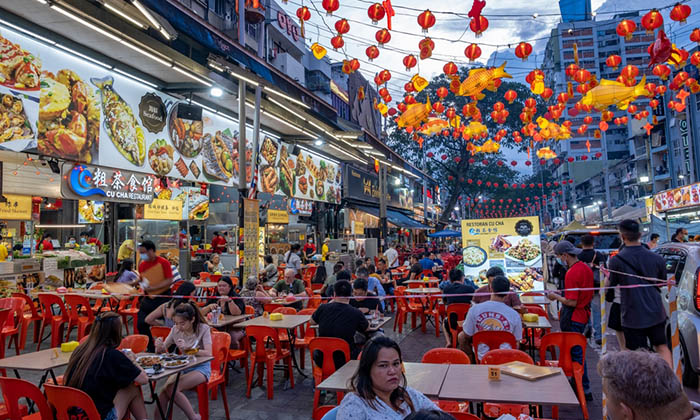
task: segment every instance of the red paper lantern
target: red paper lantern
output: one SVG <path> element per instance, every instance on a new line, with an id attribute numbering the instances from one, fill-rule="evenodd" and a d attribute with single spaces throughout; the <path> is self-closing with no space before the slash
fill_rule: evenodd
<path id="1" fill-rule="evenodd" d="M 340 5 L 338 0 L 323 0 L 322 3 L 322 7 L 327 11 L 327 15 L 332 15 L 332 13 L 338 10 Z"/>
<path id="2" fill-rule="evenodd" d="M 700 44 L 700 28 L 694 28 L 689 37 L 691 41 Z"/>
<path id="3" fill-rule="evenodd" d="M 390 41 L 391 37 L 391 35 L 388 29 L 384 28 L 377 31 L 375 35 L 375 38 L 380 46 L 382 46 Z"/>
<path id="4" fill-rule="evenodd" d="M 425 37 L 424 39 L 420 40 L 418 45 L 419 49 L 419 50 L 428 49 L 432 51 L 435 47 L 435 44 L 433 40 L 429 37 Z"/>
<path id="5" fill-rule="evenodd" d="M 430 28 L 434 25 L 436 21 L 435 16 L 430 10 L 426 10 L 417 17 L 417 21 L 422 30 L 423 33 L 427 33 L 429 28 Z"/>
<path id="6" fill-rule="evenodd" d="M 516 46 L 515 50 L 515 54 L 517 57 L 522 59 L 522 61 L 526 61 L 529 56 L 532 52 L 533 48 L 532 48 L 531 44 L 530 44 L 526 42 L 521 42 Z"/>
<path id="7" fill-rule="evenodd" d="M 417 58 L 413 55 L 408 55 L 404 57 L 403 62 L 404 65 L 407 71 L 414 67 L 417 63 Z"/>
<path id="8" fill-rule="evenodd" d="M 671 72 L 670 68 L 667 65 L 663 64 L 657 64 L 653 69 L 652 73 L 663 80 L 667 80 Z"/>
<path id="9" fill-rule="evenodd" d="M 618 70 L 617 69 L 621 63 L 622 59 L 619 55 L 614 55 L 614 54 L 607 57 L 606 61 L 606 65 L 614 70 Z"/>
<path id="10" fill-rule="evenodd" d="M 579 69 L 574 75 L 574 80 L 579 83 L 586 83 L 591 78 L 591 74 L 588 70 L 584 69 Z"/>
<path id="11" fill-rule="evenodd" d="M 340 35 L 334 36 L 336 37 L 331 38 L 331 44 L 336 51 L 344 46 L 344 41 L 342 36 Z"/>
<path id="12" fill-rule="evenodd" d="M 449 93 L 448 89 L 446 87 L 442 86 L 443 87 L 438 88 L 436 92 L 437 96 L 441 99 L 444 99 Z"/>
<path id="13" fill-rule="evenodd" d="M 477 59 L 481 56 L 481 50 L 479 46 L 475 44 L 470 44 L 467 48 L 466 46 L 464 53 L 467 58 L 471 61 L 475 61 Z"/>
<path id="14" fill-rule="evenodd" d="M 545 87 L 543 92 L 540 96 L 545 100 L 548 100 L 553 94 L 554 93 L 552 89 L 548 87 Z"/>
<path id="15" fill-rule="evenodd" d="M 686 23 L 686 18 L 690 15 L 691 11 L 690 6 L 683 4 L 677 3 L 672 9 L 670 13 L 670 18 L 675 21 L 679 22 L 682 24 Z"/>
<path id="16" fill-rule="evenodd" d="M 636 29 L 636 23 L 631 20 L 622 20 L 617 26 L 616 31 L 619 36 L 625 36 L 626 40 L 630 40 L 632 36 Z"/>
<path id="17" fill-rule="evenodd" d="M 303 6 L 299 8 L 298 8 L 296 12 L 297 17 L 302 21 L 306 21 L 310 19 L 311 15 L 309 10 L 307 6 Z"/>
<path id="18" fill-rule="evenodd" d="M 504 99 L 510 104 L 514 103 L 513 102 L 517 97 L 517 92 L 516 92 L 513 90 L 507 90 L 504 95 Z"/>
<path id="19" fill-rule="evenodd" d="M 469 28 L 475 33 L 476 37 L 480 37 L 483 32 L 488 28 L 489 22 L 485 17 L 480 15 L 478 18 L 472 18 L 470 22 Z"/>
<path id="20" fill-rule="evenodd" d="M 366 54 L 370 62 L 372 61 L 379 56 L 379 49 L 375 46 L 374 45 L 369 47 L 366 50 Z"/>
<path id="21" fill-rule="evenodd" d="M 350 28 L 349 22 L 345 19 L 341 19 L 337 21 L 336 21 L 334 26 L 338 34 L 342 35 L 349 32 Z"/>
<path id="22" fill-rule="evenodd" d="M 458 68 L 454 62 L 450 61 L 443 66 L 443 72 L 448 76 L 457 74 Z"/>
<path id="23" fill-rule="evenodd" d="M 565 74 L 570 78 L 573 78 L 574 74 L 580 69 L 578 65 L 574 63 L 573 63 L 568 66 L 567 66 L 565 70 Z"/>
<path id="24" fill-rule="evenodd" d="M 527 108 L 533 108 L 533 110 L 536 106 L 536 101 L 534 98 L 530 97 L 525 100 L 525 103 L 524 103 Z"/>
<path id="25" fill-rule="evenodd" d="M 385 10 L 381 3 L 373 3 L 368 9 L 368 15 L 372 22 L 372 24 L 377 24 L 379 20 L 381 20 L 385 15 Z"/>
<path id="26" fill-rule="evenodd" d="M 653 9 L 643 16 L 641 22 L 642 26 L 646 29 L 647 33 L 650 34 L 654 32 L 655 30 L 663 25 L 663 18 L 661 13 L 657 9 Z"/>
<path id="27" fill-rule="evenodd" d="M 631 65 L 626 65 L 621 71 L 620 75 L 627 79 L 635 79 L 639 72 L 639 68 L 638 70 L 637 66 Z"/>
<path id="28" fill-rule="evenodd" d="M 390 71 L 385 69 L 379 72 L 379 77 L 382 81 L 384 83 L 389 82 L 387 81 L 391 80 L 391 75 Z"/>

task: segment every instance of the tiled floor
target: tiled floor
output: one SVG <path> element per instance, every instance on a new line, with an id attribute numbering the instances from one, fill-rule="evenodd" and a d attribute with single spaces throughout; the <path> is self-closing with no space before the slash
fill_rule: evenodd
<path id="1" fill-rule="evenodd" d="M 226 390 L 228 397 L 231 419 L 274 420 L 310 419 L 313 399 L 313 382 L 311 378 L 303 378 L 295 372 L 295 389 L 285 389 L 285 382 L 281 372 L 275 373 L 274 400 L 267 400 L 265 388 L 254 388 L 250 399 L 245 398 L 246 382 L 243 374 L 231 371 L 231 382 Z M 419 361 L 424 353 L 431 348 L 444 346 L 444 337 L 436 338 L 434 329 L 428 328 L 427 333 L 422 333 L 420 327 L 414 331 L 404 327 L 403 335 L 392 332 L 393 321 L 387 325 L 387 335 L 399 341 L 406 361 Z M 587 364 L 595 400 L 589 403 L 588 408 L 591 420 L 602 420 L 601 389 L 601 382 L 595 368 L 598 358 L 597 352 L 589 346 L 587 352 Z M 221 398 L 210 402 L 210 419 L 226 419 Z M 560 412 L 560 420 L 583 419 L 580 409 L 562 408 Z M 20 372 L 23 378 L 38 384 L 40 375 L 27 372 Z M 175 409 L 173 418 L 177 420 L 186 419 L 180 409 Z M 31 345 L 32 331 L 29 331 L 27 351 L 35 349 L 35 345 Z M 196 393 L 188 392 L 189 400 L 196 406 Z M 700 400 L 697 390 L 690 390 L 691 399 Z M 310 374 L 308 352 L 305 373 Z M 610 335 L 611 347 L 615 344 L 615 337 Z M 14 354 L 14 349 L 6 351 L 8 356 Z M 545 409 L 545 416 L 551 415 L 550 409 Z M 43 343 L 42 348 L 48 348 L 48 340 Z M 149 406 L 150 413 L 154 406 Z M 62 370 L 55 373 L 62 374 Z M 143 395 L 148 395 L 145 390 Z"/>

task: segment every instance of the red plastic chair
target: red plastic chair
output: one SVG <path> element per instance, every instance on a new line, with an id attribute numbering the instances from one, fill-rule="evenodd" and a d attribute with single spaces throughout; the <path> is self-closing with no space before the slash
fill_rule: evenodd
<path id="1" fill-rule="evenodd" d="M 203 383 L 197 386 L 197 391 L 199 406 L 199 411 L 203 420 L 208 420 L 209 414 L 208 406 L 209 394 L 211 391 L 211 400 L 216 399 L 217 391 L 220 390 L 227 420 L 230 420 L 230 417 L 227 398 L 225 390 L 226 386 L 225 379 L 225 370 L 227 370 L 228 351 L 231 344 L 231 336 L 227 333 L 223 332 L 211 331 L 212 345 L 212 350 L 214 359 L 211 362 L 211 375 L 207 383 Z"/>
<path id="2" fill-rule="evenodd" d="M 323 420 L 324 416 L 329 412 L 337 407 L 338 406 L 327 405 L 323 405 L 325 406 L 320 406 L 314 409 L 312 415 L 312 420 Z"/>
<path id="3" fill-rule="evenodd" d="M 529 364 L 534 364 L 532 358 L 525 352 L 515 349 L 494 349 L 485 354 L 481 362 L 483 364 L 498 365 L 518 361 Z M 505 414 L 509 414 L 517 418 L 521 414 L 529 414 L 529 406 L 522 404 L 502 404 L 484 403 L 483 408 L 484 414 L 490 418 L 497 418 Z"/>
<path id="4" fill-rule="evenodd" d="M 24 320 L 24 300 L 20 298 L 11 297 L 0 299 L 0 309 L 8 309 L 9 311 L 6 319 L 0 326 L 0 358 L 5 358 L 5 342 L 6 338 L 10 337 L 10 345 L 14 341 L 16 352 L 19 356 L 21 347 L 20 342 L 20 333 Z"/>
<path id="5" fill-rule="evenodd" d="M 170 333 L 171 329 L 170 327 L 162 326 L 151 326 L 150 328 L 151 336 L 152 336 L 154 340 L 159 337 L 165 340 Z"/>
<path id="6" fill-rule="evenodd" d="M 432 269 L 428 270 L 423 270 L 420 275 L 420 277 L 421 279 L 425 277 L 434 277 L 435 274 Z"/>
<path id="7" fill-rule="evenodd" d="M 31 298 L 31 297 L 23 293 L 16 292 L 12 293 L 12 297 L 21 298 L 25 302 L 23 315 L 24 319 L 22 325 L 20 344 L 20 350 L 25 348 L 29 325 L 34 322 L 33 330 L 34 340 L 35 344 L 39 339 L 39 334 L 42 318 L 36 305 Z"/>
<path id="8" fill-rule="evenodd" d="M 440 337 L 440 331 L 442 327 L 446 314 L 446 308 L 444 303 L 438 297 L 433 295 L 429 295 L 428 298 L 429 303 L 429 307 L 426 311 L 426 315 L 429 315 L 433 317 L 435 327 L 436 337 Z"/>
<path id="9" fill-rule="evenodd" d="M 133 334 L 135 335 L 130 335 L 123 338 L 118 348 L 119 350 L 124 349 L 131 349 L 132 352 L 137 354 L 140 353 L 145 352 L 148 346 L 149 337 L 145 335 L 137 334 Z"/>
<path id="10" fill-rule="evenodd" d="M 420 300 L 421 299 L 408 299 L 405 297 L 406 289 L 402 286 L 396 288 L 395 293 L 398 299 L 399 305 L 403 307 L 401 310 L 402 316 L 402 320 L 398 320 L 399 324 L 399 332 L 401 332 L 403 323 L 405 323 L 407 315 L 410 313 L 412 316 L 411 328 L 416 329 L 416 315 L 420 315 L 421 319 L 421 328 L 422 332 L 426 332 L 426 312 Z"/>
<path id="11" fill-rule="evenodd" d="M 303 268 L 302 271 L 302 280 L 303 280 L 305 284 L 309 284 L 310 285 L 313 278 L 317 269 L 317 266 L 310 266 L 312 267 Z"/>
<path id="12" fill-rule="evenodd" d="M 545 329 L 539 329 L 533 332 L 531 329 L 527 329 L 528 336 L 534 333 L 534 340 L 535 348 L 539 348 L 541 344 L 541 338 L 546 334 L 551 333 L 551 328 L 547 328 Z M 524 305 L 528 312 L 536 314 L 541 317 L 549 319 L 547 311 L 542 307 L 538 305 Z M 551 346 L 549 350 L 553 360 L 556 356 L 554 350 Z M 527 341 L 527 337 L 524 337 L 523 342 L 526 343 Z"/>
<path id="13" fill-rule="evenodd" d="M 69 318 L 67 310 L 62 299 L 56 295 L 41 293 L 38 296 L 42 311 L 42 322 L 40 330 L 37 351 L 39 351 L 45 329 L 48 325 L 51 329 L 51 348 L 58 347 L 62 342 L 64 327 L 69 323 Z M 52 311 L 52 306 L 57 306 L 59 309 L 59 313 L 55 316 Z"/>
<path id="14" fill-rule="evenodd" d="M 241 367 L 244 367 L 245 371 L 245 378 L 248 378 L 249 371 L 248 356 L 250 353 L 250 347 L 248 337 L 244 337 L 242 341 L 243 349 L 229 349 L 227 362 L 234 365 L 236 360 L 240 361 Z M 227 384 L 229 380 L 229 371 L 230 370 L 226 369 L 225 374 Z M 249 306 L 246 306 L 246 314 L 248 308 L 253 308 Z"/>
<path id="15" fill-rule="evenodd" d="M 317 294 L 313 294 L 308 301 L 307 305 L 307 309 L 312 309 L 314 310 L 320 306 L 322 302 L 322 297 Z"/>
<path id="16" fill-rule="evenodd" d="M 270 313 L 279 308 L 284 307 L 284 305 L 271 303 L 268 303 L 263 305 L 264 311 Z"/>
<path id="17" fill-rule="evenodd" d="M 306 348 L 308 348 L 310 341 L 316 337 L 316 329 L 311 327 L 310 323 L 307 322 L 306 324 L 299 327 L 299 331 L 294 341 L 294 347 L 299 349 L 299 363 L 302 370 L 305 368 L 305 352 Z M 315 308 L 306 308 L 298 312 L 298 315 L 311 315 L 315 312 Z"/>
<path id="18" fill-rule="evenodd" d="M 447 413 L 453 416 L 457 420 L 481 420 L 480 417 L 474 415 L 469 413 L 463 412 L 455 412 L 447 411 Z"/>
<path id="19" fill-rule="evenodd" d="M 571 356 L 571 349 L 577 346 L 582 347 L 583 359 L 585 362 L 587 341 L 583 334 L 572 332 L 554 332 L 545 335 L 541 340 L 540 352 L 540 365 L 545 366 L 557 366 L 561 368 L 566 376 L 574 378 L 576 385 L 576 392 L 583 414 L 585 420 L 589 420 L 589 415 L 582 383 L 583 377 L 583 365 L 577 362 L 573 362 Z M 559 349 L 559 360 L 546 360 L 546 350 L 551 347 L 555 347 Z M 554 406 L 552 410 L 553 418 L 558 418 L 558 407 Z"/>
<path id="20" fill-rule="evenodd" d="M 78 327 L 78 333 L 77 337 L 78 341 L 88 334 L 90 329 L 94 322 L 95 316 L 93 312 L 88 299 L 82 296 L 70 294 L 65 294 L 65 302 L 69 312 L 69 322 L 66 334 L 66 341 L 70 341 L 70 334 L 73 327 Z M 82 317 L 81 313 L 83 310 L 86 315 Z"/>
<path id="21" fill-rule="evenodd" d="M 137 325 L 138 320 L 139 302 L 139 297 L 134 297 L 133 300 L 125 298 L 120 301 L 118 306 L 117 313 L 121 316 L 123 324 L 126 330 L 127 335 L 129 334 L 128 317 L 131 316 L 133 324 L 133 331 L 135 334 L 138 330 Z"/>
<path id="22" fill-rule="evenodd" d="M 401 335 L 403 329 L 403 325 L 405 324 L 408 311 L 407 303 L 406 298 L 402 299 L 403 292 L 406 288 L 403 286 L 399 286 L 395 288 L 396 301 L 397 307 L 393 329 L 394 331 L 398 330 Z"/>
<path id="23" fill-rule="evenodd" d="M 180 286 L 184 283 L 184 280 L 178 280 L 172 284 L 170 288 L 171 292 L 171 293 L 175 293 Z"/>
<path id="24" fill-rule="evenodd" d="M 477 363 L 481 363 L 478 356 L 478 346 L 481 344 L 485 344 L 490 350 L 495 349 L 499 349 L 502 344 L 509 344 L 512 349 L 517 349 L 517 343 L 514 335 L 507 331 L 493 331 L 489 330 L 487 331 L 479 331 L 474 334 L 472 338 L 472 342 L 475 358 Z"/>
<path id="25" fill-rule="evenodd" d="M 456 318 L 458 325 L 465 320 L 471 305 L 466 303 L 454 303 L 446 306 L 446 319 L 450 322 L 449 320 Z M 454 349 L 457 345 L 457 337 L 460 329 L 459 327 L 455 328 L 450 327 L 451 336 L 451 344 Z"/>
<path id="26" fill-rule="evenodd" d="M 350 349 L 348 343 L 344 340 L 339 338 L 325 337 L 318 337 L 311 340 L 309 344 L 309 351 L 312 357 L 312 369 L 315 387 L 313 409 L 319 408 L 320 392 L 318 385 L 334 373 L 336 370 L 333 354 L 337 352 L 343 353 L 346 364 L 350 359 Z M 320 352 L 323 356 L 323 366 L 317 366 L 313 356 L 315 352 Z M 337 402 L 339 405 L 343 397 L 344 393 L 338 391 L 337 396 Z"/>
<path id="27" fill-rule="evenodd" d="M 273 310 L 272 313 L 280 313 L 286 315 L 295 315 L 297 314 L 297 310 L 295 308 L 282 306 Z"/>
<path id="28" fill-rule="evenodd" d="M 199 275 L 199 279 L 204 282 L 208 282 L 211 276 L 211 274 L 207 272 L 200 272 Z"/>
<path id="29" fill-rule="evenodd" d="M 291 389 L 294 387 L 294 380 L 291 353 L 289 349 L 283 349 L 277 329 L 261 326 L 247 326 L 246 333 L 249 339 L 255 339 L 255 351 L 251 351 L 251 368 L 247 382 L 247 391 L 246 396 L 250 399 L 253 376 L 256 366 L 258 367 L 258 377 L 259 385 L 262 386 L 262 380 L 263 370 L 267 367 L 267 395 L 268 399 L 273 399 L 273 369 L 275 364 L 279 361 L 283 361 L 287 366 L 290 384 Z M 275 348 L 266 348 L 266 344 L 271 339 Z"/>
<path id="30" fill-rule="evenodd" d="M 12 420 L 32 420 L 53 419 L 53 414 L 41 390 L 33 384 L 25 380 L 4 377 L 0 377 L 0 387 L 3 396 L 4 404 L 0 404 L 0 417 Z M 39 412 L 27 416 L 28 411 L 26 406 L 20 404 L 20 399 L 30 399 L 35 404 L 35 408 Z"/>
<path id="31" fill-rule="evenodd" d="M 55 410 L 56 420 L 71 420 L 72 416 L 67 412 L 74 407 L 79 408 L 83 410 L 88 420 L 102 420 L 98 412 L 93 401 L 88 394 L 78 389 L 62 386 L 52 385 L 45 382 L 44 386 L 48 404 Z"/>
<path id="32" fill-rule="evenodd" d="M 458 349 L 448 348 L 436 348 L 430 350 L 423 355 L 421 363 L 442 364 L 471 364 L 469 357 L 462 351 Z"/>

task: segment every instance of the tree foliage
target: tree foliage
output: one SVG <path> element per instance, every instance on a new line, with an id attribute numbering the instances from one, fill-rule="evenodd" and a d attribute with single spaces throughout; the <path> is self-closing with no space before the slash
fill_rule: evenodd
<path id="1" fill-rule="evenodd" d="M 442 195 L 446 194 L 443 211 L 439 219 L 439 226 L 447 225 L 451 213 L 456 204 L 470 203 L 473 207 L 476 197 L 483 196 L 494 197 L 498 193 L 498 198 L 514 199 L 526 191 L 495 189 L 485 183 L 511 184 L 524 182 L 526 177 L 511 167 L 500 151 L 494 154 L 479 153 L 472 155 L 466 148 L 466 141 L 460 137 L 455 139 L 452 134 L 445 136 L 440 133 L 429 137 L 425 136 L 421 147 L 412 134 L 398 128 L 392 119 L 389 129 L 388 145 L 417 167 L 425 169 L 438 183 Z M 544 102 L 537 96 L 532 94 L 528 86 L 502 78 L 502 83 L 495 92 L 484 90 L 485 97 L 478 101 L 483 123 L 488 129 L 490 139 L 502 128 L 509 134 L 500 141 L 502 147 L 524 151 L 529 143 L 525 137 L 520 145 L 513 140 L 512 133 L 521 129 L 522 123 L 519 117 L 527 98 L 534 97 L 537 102 L 537 114 L 542 115 L 545 109 Z M 417 102 L 425 103 L 428 98 L 433 103 L 439 100 L 437 90 L 442 86 L 448 87 L 450 81 L 445 74 L 441 74 L 431 80 L 429 86 L 415 96 Z M 462 114 L 463 107 L 474 100 L 469 97 L 457 96 L 450 92 L 442 101 L 446 109 L 451 105 L 462 118 L 462 124 L 467 125 L 471 121 Z M 490 114 L 496 102 L 502 102 L 509 113 L 504 124 L 499 124 L 491 118 Z M 517 98 L 510 105 L 504 98 L 504 93 L 510 89 L 517 93 Z M 468 77 L 469 68 L 463 66 L 459 71 L 460 81 Z M 483 143 L 486 139 L 473 141 L 477 144 Z M 503 165 L 496 164 L 499 160 L 503 161 Z"/>

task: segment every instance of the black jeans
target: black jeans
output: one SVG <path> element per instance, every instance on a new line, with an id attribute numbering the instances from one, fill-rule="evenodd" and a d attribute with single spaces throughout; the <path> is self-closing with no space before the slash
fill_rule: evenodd
<path id="1" fill-rule="evenodd" d="M 147 350 L 149 352 L 154 352 L 155 350 L 153 337 L 151 336 L 150 325 L 146 323 L 145 319 L 149 314 L 157 309 L 161 305 L 169 301 L 170 297 L 158 297 L 152 298 L 143 296 L 141 298 L 139 310 L 137 316 L 137 326 L 139 334 L 145 335 L 149 337 L 149 342 Z"/>

